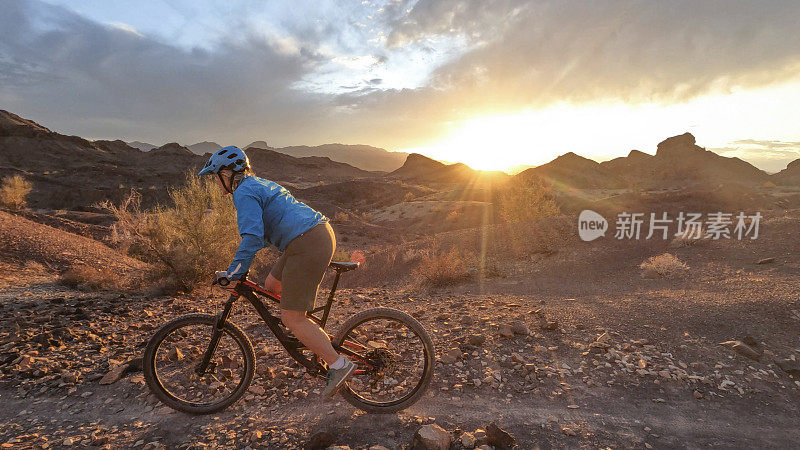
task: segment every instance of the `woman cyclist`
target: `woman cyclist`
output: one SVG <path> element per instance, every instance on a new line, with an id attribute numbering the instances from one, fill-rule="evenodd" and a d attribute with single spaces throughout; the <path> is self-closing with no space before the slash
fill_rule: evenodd
<path id="1" fill-rule="evenodd" d="M 327 217 L 294 198 L 286 189 L 274 182 L 253 175 L 249 160 L 244 151 L 234 146 L 227 146 L 214 153 L 198 175 L 215 174 L 223 190 L 232 195 L 237 214 L 238 229 L 241 241 L 233 261 L 227 270 L 216 272 L 217 279 L 237 280 L 247 273 L 257 251 L 269 245 L 277 247 L 283 253 L 271 270 L 265 282 L 265 288 L 280 295 L 281 321 L 302 343 L 320 357 L 328 366 L 327 381 L 323 396 L 333 396 L 355 370 L 355 364 L 335 351 L 327 334 L 307 316 L 306 312 L 313 309 L 318 288 L 332 257 L 336 245 L 334 233 Z"/>

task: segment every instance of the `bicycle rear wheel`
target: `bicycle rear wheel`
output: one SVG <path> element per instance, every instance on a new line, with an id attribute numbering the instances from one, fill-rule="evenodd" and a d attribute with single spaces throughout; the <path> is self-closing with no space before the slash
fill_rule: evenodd
<path id="1" fill-rule="evenodd" d="M 357 408 L 373 413 L 390 413 L 402 410 L 410 406 L 422 397 L 433 378 L 435 353 L 433 344 L 427 333 L 418 321 L 406 313 L 388 308 L 376 308 L 360 312 L 346 321 L 332 341 L 363 356 L 364 360 L 353 359 L 357 366 L 355 373 L 340 391 L 345 400 Z"/>
<path id="2" fill-rule="evenodd" d="M 240 328 L 227 321 L 221 330 L 219 342 L 211 356 L 210 363 L 204 372 L 199 373 L 198 368 L 211 342 L 217 318 L 212 315 L 192 314 L 178 318 L 164 325 L 151 339 L 146 347 L 143 359 L 143 369 L 146 382 L 153 393 L 166 405 L 176 410 L 193 414 L 206 414 L 220 411 L 238 400 L 245 392 L 252 380 L 255 368 L 255 355 L 250 341 Z"/>

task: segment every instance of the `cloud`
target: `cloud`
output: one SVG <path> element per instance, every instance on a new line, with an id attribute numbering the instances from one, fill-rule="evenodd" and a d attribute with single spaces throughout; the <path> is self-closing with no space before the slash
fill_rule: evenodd
<path id="1" fill-rule="evenodd" d="M 396 46 L 444 35 L 460 35 L 468 40 L 471 50 L 436 71 L 433 82 L 437 88 L 458 91 L 465 97 L 477 97 L 480 92 L 493 92 L 482 106 L 536 106 L 559 100 L 589 101 L 601 98 L 615 98 L 637 101 L 663 100 L 668 101 L 684 100 L 714 90 L 723 90 L 736 86 L 759 86 L 795 77 L 800 63 L 800 34 L 795 31 L 800 18 L 800 3 L 793 0 L 756 2 L 723 0 L 692 1 L 618 0 L 579 1 L 575 0 L 420 0 L 402 20 L 395 21 L 387 43 Z"/>
<path id="2" fill-rule="evenodd" d="M 708 149 L 725 156 L 741 158 L 771 173 L 777 172 L 786 168 L 787 164 L 795 160 L 800 159 L 800 141 L 795 142 L 745 139 L 732 142 L 728 146 Z"/>
<path id="3" fill-rule="evenodd" d="M 219 18 L 192 3 L 185 17 L 164 18 L 165 32 L 153 34 L 148 14 L 126 17 L 124 12 L 95 21 L 66 8 L 36 1 L 0 0 L 0 106 L 39 121 L 50 128 L 89 137 L 119 137 L 159 143 L 174 140 L 189 143 L 205 140 L 239 143 L 265 139 L 276 145 L 333 142 L 367 143 L 397 149 L 426 145 L 448 133 L 458 122 L 478 115 L 538 108 L 562 101 L 589 103 L 601 99 L 674 102 L 735 87 L 763 86 L 796 77 L 800 62 L 800 3 L 793 0 L 752 2 L 739 0 L 594 0 L 390 0 L 376 4 L 318 2 L 225 4 Z M 215 23 L 207 42 L 198 42 L 207 21 Z"/>
<path id="4" fill-rule="evenodd" d="M 199 48 L 187 50 L 169 45 L 117 26 L 96 23 L 63 8 L 36 2 L 0 1 L 0 29 L 4 29 L 0 42 L 0 66 L 3 76 L 0 98 L 5 107 L 33 117 L 49 126 L 89 136 L 129 136 L 161 142 L 178 139 L 188 142 L 203 135 L 214 136 L 224 140 L 239 138 L 242 131 L 269 124 L 263 132 L 300 129 L 306 108 L 319 103 L 319 97 L 290 89 L 291 84 L 314 69 L 322 60 L 312 35 L 304 42 L 280 40 L 273 41 L 254 35 L 238 37 L 236 41 L 220 41 L 214 51 Z"/>

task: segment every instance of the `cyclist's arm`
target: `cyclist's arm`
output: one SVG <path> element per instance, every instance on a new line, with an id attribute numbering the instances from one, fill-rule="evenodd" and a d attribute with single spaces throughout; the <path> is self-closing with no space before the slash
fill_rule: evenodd
<path id="1" fill-rule="evenodd" d="M 248 271 L 257 251 L 264 247 L 264 225 L 262 215 L 262 208 L 256 196 L 245 193 L 239 195 L 234 195 L 234 203 L 236 207 L 238 228 L 242 239 L 233 261 L 227 271 L 229 280 L 237 280 Z"/>

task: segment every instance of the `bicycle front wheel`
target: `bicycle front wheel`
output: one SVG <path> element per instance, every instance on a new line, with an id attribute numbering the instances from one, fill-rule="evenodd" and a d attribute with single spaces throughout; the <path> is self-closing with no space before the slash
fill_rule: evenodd
<path id="1" fill-rule="evenodd" d="M 422 397 L 433 378 L 435 352 L 433 344 L 427 333 L 418 321 L 406 313 L 388 308 L 376 308 L 360 312 L 346 321 L 334 338 L 333 342 L 360 355 L 363 359 L 351 357 L 357 366 L 353 375 L 347 383 L 340 391 L 344 399 L 354 406 L 365 411 L 375 413 L 390 413 L 402 410 L 410 406 Z"/>
<path id="2" fill-rule="evenodd" d="M 153 336 L 146 347 L 143 359 L 144 376 L 148 386 L 158 399 L 175 410 L 193 414 L 206 414 L 219 411 L 234 403 L 243 395 L 253 379 L 255 367 L 255 355 L 250 341 L 240 328 L 228 322 L 218 332 L 219 342 L 214 347 L 207 365 L 201 364 L 210 346 L 215 330 L 216 316 L 203 314 L 192 314 L 180 317 L 168 323 Z"/>

